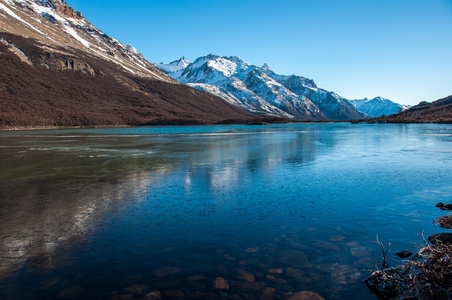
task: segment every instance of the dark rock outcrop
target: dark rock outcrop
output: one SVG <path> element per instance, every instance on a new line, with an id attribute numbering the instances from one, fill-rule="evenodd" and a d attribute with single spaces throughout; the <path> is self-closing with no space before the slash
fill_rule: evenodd
<path id="1" fill-rule="evenodd" d="M 428 236 L 428 241 L 433 244 L 440 242 L 444 244 L 445 243 L 452 244 L 452 233 L 439 233 L 435 234 Z"/>

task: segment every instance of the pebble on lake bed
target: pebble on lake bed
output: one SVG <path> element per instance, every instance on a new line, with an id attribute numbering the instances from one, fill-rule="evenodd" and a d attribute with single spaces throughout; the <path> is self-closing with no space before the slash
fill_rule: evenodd
<path id="1" fill-rule="evenodd" d="M 296 281 L 303 282 L 305 278 L 305 274 L 303 271 L 296 269 L 288 267 L 285 273 L 285 274 L 287 277 L 294 278 Z"/>
<path id="2" fill-rule="evenodd" d="M 333 244 L 327 242 L 321 241 L 316 241 L 312 243 L 312 247 L 313 246 L 317 248 L 320 248 L 328 250 L 339 251 L 340 249 L 339 247 Z"/>
<path id="3" fill-rule="evenodd" d="M 309 267 L 313 266 L 309 262 L 308 258 L 306 254 L 300 251 L 296 250 L 285 250 L 280 253 L 280 254 L 277 259 L 278 262 L 297 268 L 298 267 Z"/>
<path id="4" fill-rule="evenodd" d="M 145 295 L 145 299 L 150 300 L 161 300 L 161 292 L 159 291 L 153 291 Z"/>
<path id="5" fill-rule="evenodd" d="M 324 300 L 324 298 L 317 294 L 313 292 L 307 291 L 301 291 L 303 292 L 298 292 L 286 299 L 289 300 Z"/>
<path id="6" fill-rule="evenodd" d="M 179 290 L 167 290 L 165 293 L 166 297 L 174 297 L 183 298 L 185 296 L 183 292 Z"/>
<path id="7" fill-rule="evenodd" d="M 252 274 L 242 269 L 238 269 L 237 271 L 236 278 L 239 280 L 244 280 L 250 282 L 254 282 L 255 280 L 255 275 Z"/>
<path id="8" fill-rule="evenodd" d="M 111 300 L 132 300 L 134 298 L 132 294 L 121 294 L 119 295 L 115 295 L 111 297 Z"/>
<path id="9" fill-rule="evenodd" d="M 329 240 L 334 242 L 341 241 L 345 240 L 346 238 L 345 236 L 339 235 L 335 235 L 337 236 L 332 236 Z"/>
<path id="10" fill-rule="evenodd" d="M 283 273 L 283 269 L 281 268 L 272 268 L 266 271 L 270 272 L 268 273 L 277 274 L 281 274 Z"/>
<path id="11" fill-rule="evenodd" d="M 358 247 L 354 247 L 350 249 L 350 253 L 354 256 L 357 257 L 366 256 L 370 256 L 371 252 L 371 249 L 367 247 L 359 246 Z"/>
<path id="12" fill-rule="evenodd" d="M 237 281 L 233 281 L 232 284 L 232 292 L 239 293 L 261 292 L 262 290 L 268 286 L 265 282 L 257 282 Z"/>
<path id="13" fill-rule="evenodd" d="M 262 293 L 260 299 L 261 300 L 270 300 L 279 299 L 280 297 L 280 295 L 275 294 L 276 290 L 275 288 L 267 287 Z"/>
<path id="14" fill-rule="evenodd" d="M 163 277 L 176 274 L 180 272 L 181 271 L 179 268 L 173 267 L 167 266 L 169 267 L 164 267 L 157 270 L 153 272 L 154 275 L 160 278 L 161 277 Z"/>
<path id="15" fill-rule="evenodd" d="M 194 276 L 190 276 L 186 279 L 189 281 L 203 281 L 208 279 L 203 275 L 192 275 Z"/>
<path id="16" fill-rule="evenodd" d="M 254 248 L 248 248 L 244 251 L 247 253 L 257 253 L 259 250 L 260 249 Z"/>
<path id="17" fill-rule="evenodd" d="M 130 293 L 135 295 L 139 295 L 143 294 L 146 289 L 146 286 L 144 285 L 136 284 L 138 285 L 134 285 L 127 288 L 125 290 Z"/>
<path id="18" fill-rule="evenodd" d="M 217 277 L 214 282 L 213 285 L 213 287 L 214 289 L 227 290 L 229 289 L 229 284 L 227 280 L 221 277 Z"/>

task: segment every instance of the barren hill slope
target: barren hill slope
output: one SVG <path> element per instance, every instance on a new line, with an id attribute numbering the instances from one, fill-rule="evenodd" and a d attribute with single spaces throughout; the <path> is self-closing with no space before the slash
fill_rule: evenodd
<path id="1" fill-rule="evenodd" d="M 171 124 L 185 123 L 198 124 L 222 122 L 231 119 L 248 119 L 254 116 L 229 104 L 217 97 L 180 84 L 144 59 L 138 51 L 131 46 L 125 46 L 115 39 L 104 34 L 90 23 L 78 12 L 60 0 L 22 1 L 0 0 L 0 102 L 0 127 L 116 125 Z"/>

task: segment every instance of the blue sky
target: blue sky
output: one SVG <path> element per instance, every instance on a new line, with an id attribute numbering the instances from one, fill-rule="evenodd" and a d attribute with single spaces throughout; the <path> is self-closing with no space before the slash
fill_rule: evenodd
<path id="1" fill-rule="evenodd" d="M 151 63 L 169 62 L 184 56 L 191 61 L 210 53 L 222 56 L 240 56 L 249 63 L 260 66 L 266 63 L 278 74 L 295 74 L 314 79 L 318 86 L 337 93 L 349 99 L 381 96 L 400 103 L 413 105 L 425 100 L 432 101 L 452 94 L 452 0 L 283 0 L 279 1 L 259 0 L 237 0 L 223 1 L 201 0 L 136 0 L 132 1 L 106 0 L 91 1 L 85 0 L 67 0 L 67 3 L 79 11 L 99 29 L 125 43 L 134 45 Z"/>

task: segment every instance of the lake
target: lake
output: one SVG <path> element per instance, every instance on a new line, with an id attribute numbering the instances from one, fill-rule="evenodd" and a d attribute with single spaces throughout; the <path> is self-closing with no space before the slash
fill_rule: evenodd
<path id="1" fill-rule="evenodd" d="M 369 273 L 382 265 L 381 247 L 375 243 L 377 236 L 386 245 L 391 242 L 388 262 L 391 267 L 403 262 L 394 253 L 404 250 L 416 251 L 424 236 L 445 231 L 432 223 L 434 218 L 447 214 L 434 206 L 439 202 L 452 202 L 452 125 L 420 124 L 385 124 L 313 123 L 260 126 L 187 126 L 0 132 L 0 295 L 6 299 L 151 299 L 160 292 L 162 299 L 283 299 L 298 291 L 311 291 L 327 299 L 376 299 L 363 282 Z"/>

